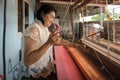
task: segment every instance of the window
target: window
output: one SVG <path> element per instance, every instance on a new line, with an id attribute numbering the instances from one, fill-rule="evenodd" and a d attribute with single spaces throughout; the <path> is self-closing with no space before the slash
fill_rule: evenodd
<path id="1" fill-rule="evenodd" d="M 18 33 L 21 32 L 23 32 L 29 24 L 29 0 L 18 0 Z"/>
<path id="2" fill-rule="evenodd" d="M 29 6 L 27 2 L 25 2 L 25 10 L 24 8 L 25 12 L 24 10 L 25 14 L 24 12 L 25 16 L 24 14 L 25 18 L 25 25 L 24 25 L 26 30 L 27 26 L 28 28 L 29 20 Z"/>
<path id="3" fill-rule="evenodd" d="M 22 32 L 23 28 L 23 0 L 18 0 L 18 32 Z"/>

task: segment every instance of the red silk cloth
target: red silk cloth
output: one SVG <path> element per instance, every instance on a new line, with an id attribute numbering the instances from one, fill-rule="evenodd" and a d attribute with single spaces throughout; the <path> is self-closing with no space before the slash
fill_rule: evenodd
<path id="1" fill-rule="evenodd" d="M 0 75 L 0 80 L 4 80 L 4 76 L 2 75 Z"/>
<path id="2" fill-rule="evenodd" d="M 77 67 L 69 54 L 70 53 L 67 53 L 66 49 L 62 46 L 54 46 L 54 51 L 56 66 L 58 80 L 84 80 L 83 76 L 82 75 Z"/>

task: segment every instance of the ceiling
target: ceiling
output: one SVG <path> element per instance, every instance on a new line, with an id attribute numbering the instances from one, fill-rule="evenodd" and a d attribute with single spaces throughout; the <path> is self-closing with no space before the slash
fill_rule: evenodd
<path id="1" fill-rule="evenodd" d="M 70 8 L 72 12 L 76 12 L 81 11 L 81 6 L 82 8 L 85 4 L 89 10 L 89 11 L 93 11 L 93 9 L 100 7 L 100 6 L 105 7 L 106 5 L 106 0 L 40 0 L 40 3 L 43 4 L 47 3 L 48 4 L 52 5 L 54 8 L 55 6 L 55 8 L 57 11 L 57 16 L 58 16 L 63 19 L 65 17 L 67 21 L 68 19 L 69 21 L 69 16 L 70 18 L 69 13 L 69 8 Z M 120 4 L 119 0 L 107 0 L 108 3 L 107 4 L 115 4 L 119 5 Z M 64 16 L 66 15 L 66 17 Z"/>
<path id="2" fill-rule="evenodd" d="M 104 6 L 102 7 L 106 6 L 106 0 L 40 0 L 40 3 L 44 4 L 45 3 L 50 4 L 55 7 L 55 8 L 57 11 L 58 12 L 66 12 L 69 7 L 71 7 L 69 8 L 73 11 L 81 10 L 81 6 L 82 8 L 85 4 L 89 9 L 89 6 L 91 10 L 92 9 L 97 7 Z M 118 4 L 119 6 L 120 2 L 119 0 L 118 0 L 107 0 L 107 4 Z"/>
<path id="3" fill-rule="evenodd" d="M 89 4 L 94 4 L 91 6 L 97 5 L 95 4 L 100 4 L 98 5 L 102 4 L 100 5 L 106 4 L 106 0 L 40 0 L 40 2 L 45 3 L 51 3 L 64 4 L 68 4 L 70 1 L 72 5 L 73 3 L 77 2 L 81 2 L 84 1 L 85 2 L 89 1 Z M 113 3 L 118 4 L 120 1 L 118 0 L 107 0 L 108 3 L 111 4 Z"/>

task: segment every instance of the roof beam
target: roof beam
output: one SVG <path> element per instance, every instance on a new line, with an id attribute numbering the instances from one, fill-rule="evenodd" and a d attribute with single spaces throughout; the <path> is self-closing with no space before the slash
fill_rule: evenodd
<path id="1" fill-rule="evenodd" d="M 90 3 L 85 6 L 98 6 L 105 7 L 107 5 L 105 4 L 98 4 L 94 3 Z"/>
<path id="2" fill-rule="evenodd" d="M 76 1 L 72 6 L 71 4 L 71 9 L 73 9 L 77 7 L 77 5 L 82 3 L 83 1 L 84 0 L 80 0 Z"/>
<path id="3" fill-rule="evenodd" d="M 57 0 L 40 0 L 41 3 L 51 3 L 64 4 L 70 4 L 70 2 L 70 1 Z M 72 5 L 73 3 L 74 2 L 71 3 Z"/>

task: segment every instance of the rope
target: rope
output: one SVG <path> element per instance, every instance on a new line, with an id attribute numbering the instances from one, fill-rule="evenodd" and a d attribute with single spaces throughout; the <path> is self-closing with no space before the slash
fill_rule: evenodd
<path id="1" fill-rule="evenodd" d="M 63 17 L 60 25 L 62 26 L 62 31 L 63 29 L 63 25 L 64 23 L 63 22 L 69 10 L 72 0 L 71 0 L 68 5 L 67 10 L 64 15 Z M 74 40 L 74 37 L 73 38 Z M 72 39 L 72 41 L 73 41 L 73 40 Z"/>
<path id="2" fill-rule="evenodd" d="M 84 8 L 82 6 L 82 23 L 84 23 Z"/>
<path id="3" fill-rule="evenodd" d="M 108 61 L 110 58 L 110 54 L 109 56 L 110 52 L 110 36 L 109 32 L 110 34 L 109 27 L 109 22 L 107 20 L 107 31 L 108 35 L 107 46 L 107 51 L 108 51 L 107 55 Z M 108 13 L 108 0 L 106 0 L 106 11 L 107 19 L 111 21 L 111 18 Z"/>
<path id="4" fill-rule="evenodd" d="M 87 33 L 86 36 L 88 36 L 88 31 L 89 27 L 88 29 L 89 25 L 87 22 L 86 26 L 87 24 L 86 29 L 87 27 L 86 32 Z M 88 16 L 90 15 L 88 15 L 89 11 L 86 5 L 86 16 Z M 86 18 L 87 18 L 88 17 L 86 17 Z"/>
<path id="5" fill-rule="evenodd" d="M 82 20 L 83 32 L 83 38 L 85 38 L 85 32 L 84 21 L 84 7 L 82 7 Z"/>
<path id="6" fill-rule="evenodd" d="M 106 14 L 107 20 L 112 21 L 112 19 L 109 14 L 108 9 L 108 0 L 106 0 Z"/>
<path id="7" fill-rule="evenodd" d="M 103 26 L 103 22 L 102 13 L 102 7 L 99 8 L 101 9 L 100 16 L 100 25 L 102 26 L 99 27 L 99 33 L 101 30 L 100 27 L 104 27 Z M 99 37 L 100 37 L 100 36 L 99 35 Z"/>
<path id="8" fill-rule="evenodd" d="M 61 22 L 62 25 L 63 23 L 63 22 L 69 10 L 71 2 L 73 1 L 71 0 L 68 5 L 68 7 L 66 13 L 65 13 L 63 18 Z"/>
<path id="9" fill-rule="evenodd" d="M 115 47 L 116 38 L 115 37 L 115 22 L 113 19 L 113 37 L 114 47 Z M 114 6 L 113 7 L 113 18 L 114 20 Z M 114 3 L 112 4 L 114 5 Z"/>
<path id="10" fill-rule="evenodd" d="M 109 56 L 110 52 L 110 39 L 109 35 L 110 36 L 109 32 L 110 34 L 109 27 L 109 22 L 107 20 L 107 27 L 108 35 L 107 45 L 108 55 L 107 53 L 107 58 L 110 59 L 110 54 Z"/>

